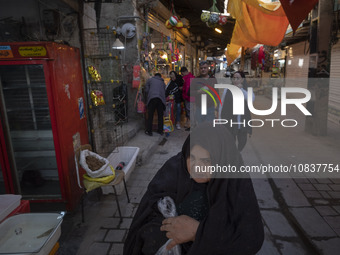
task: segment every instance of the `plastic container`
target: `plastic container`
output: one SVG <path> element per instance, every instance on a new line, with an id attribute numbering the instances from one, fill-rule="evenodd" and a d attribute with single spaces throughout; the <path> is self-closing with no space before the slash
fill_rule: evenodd
<path id="1" fill-rule="evenodd" d="M 21 195 L 7 194 L 3 195 L 0 195 L 0 222 L 4 219 L 14 210 L 20 205 L 20 201 L 22 197 Z"/>
<path id="2" fill-rule="evenodd" d="M 57 242 L 61 234 L 61 224 L 63 220 L 64 213 L 27 213 L 25 214 L 19 214 L 8 218 L 0 224 L 0 231 L 1 235 L 0 244 L 0 254 L 22 254 L 26 255 L 30 254 L 39 255 L 46 255 L 51 251 Z"/>
<path id="3" fill-rule="evenodd" d="M 129 178 L 134 169 L 135 169 L 136 161 L 140 148 L 136 147 L 120 146 L 122 147 L 117 147 L 107 158 L 112 166 L 118 166 L 120 162 L 124 162 L 126 164 L 125 165 L 122 170 L 125 172 L 125 180 L 127 181 Z M 114 193 L 112 186 L 101 186 L 104 195 L 105 194 Z M 123 183 L 120 183 L 122 184 L 117 186 L 117 193 L 120 194 L 123 190 Z"/>

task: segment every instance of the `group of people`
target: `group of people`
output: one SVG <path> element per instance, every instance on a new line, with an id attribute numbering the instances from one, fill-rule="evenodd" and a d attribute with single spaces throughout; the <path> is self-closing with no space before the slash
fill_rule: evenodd
<path id="1" fill-rule="evenodd" d="M 177 129 L 181 129 L 180 120 L 181 122 L 181 103 L 184 102 L 185 110 L 186 122 L 183 127 L 188 131 L 190 130 L 190 111 L 191 105 L 195 100 L 194 96 L 190 95 L 190 88 L 192 79 L 195 77 L 186 67 L 182 67 L 180 71 L 182 75 L 177 74 L 174 70 L 169 73 L 170 80 L 166 87 L 164 81 L 160 73 L 157 73 L 146 82 L 145 91 L 147 99 L 148 117 L 147 125 L 145 133 L 151 136 L 152 134 L 153 114 L 157 109 L 158 123 L 157 133 L 163 134 L 163 115 L 166 105 L 166 98 L 172 96 L 174 100 L 176 109 L 175 120 Z M 202 61 L 200 64 L 200 75 L 196 77 L 200 78 L 208 79 L 214 77 L 209 72 L 209 66 L 207 61 Z M 208 81 L 213 84 L 216 80 Z M 199 119 L 199 114 L 196 114 L 196 118 Z M 210 106 L 209 111 L 213 110 Z"/>
<path id="2" fill-rule="evenodd" d="M 246 144 L 248 136 L 252 135 L 252 127 L 241 123 L 248 123 L 251 117 L 247 102 L 248 98 L 247 93 L 248 86 L 246 80 L 245 74 L 241 71 L 237 71 L 231 75 L 232 84 L 238 87 L 244 93 L 244 103 L 245 115 L 235 115 L 233 112 L 233 96 L 230 90 L 225 89 L 219 99 L 216 91 L 212 92 L 214 85 L 218 83 L 216 78 L 209 72 L 209 63 L 206 61 L 200 61 L 199 66 L 200 74 L 196 77 L 185 67 L 181 67 L 181 76 L 174 71 L 170 71 L 170 81 L 166 86 L 160 74 L 156 73 L 154 77 L 150 78 L 146 83 L 145 90 L 147 96 L 148 118 L 145 134 L 152 136 L 153 113 L 157 110 L 158 120 L 158 124 L 157 133 L 163 134 L 163 115 L 166 105 L 166 98 L 173 95 L 175 104 L 175 120 L 177 129 L 181 129 L 180 120 L 181 122 L 181 103 L 184 101 L 186 121 L 184 125 L 186 131 L 189 131 L 191 126 L 207 121 L 212 121 L 216 118 L 228 120 L 230 125 L 227 125 L 229 131 L 233 134 L 235 141 L 238 145 L 239 151 L 242 151 Z M 202 101 L 200 95 L 208 91 L 210 96 L 206 100 L 206 112 L 202 115 Z M 216 104 L 221 98 L 221 105 Z M 253 95 L 253 101 L 255 96 Z"/>
<path id="3" fill-rule="evenodd" d="M 166 86 L 160 73 L 157 73 L 147 81 L 145 87 L 145 91 L 147 99 L 147 103 L 148 115 L 147 124 L 145 133 L 150 136 L 154 135 L 152 132 L 153 118 L 154 112 L 157 110 L 158 121 L 157 132 L 162 135 L 163 133 L 163 124 L 164 111 L 166 108 L 166 104 L 167 98 L 171 97 L 174 101 L 175 105 L 175 125 L 177 129 L 181 129 L 180 120 L 181 122 L 181 111 L 182 113 L 181 104 L 182 102 L 187 99 L 187 77 L 183 77 L 175 72 L 176 71 L 171 71 L 169 75 L 170 79 L 169 83 Z M 185 127 L 187 131 L 188 131 L 186 124 Z M 186 69 L 184 66 L 182 69 Z"/>
<path id="4" fill-rule="evenodd" d="M 124 255 L 154 254 L 213 255 L 237 254 L 248 255 L 255 254 L 261 249 L 264 238 L 264 228 L 256 197 L 250 177 L 246 174 L 239 174 L 205 171 L 201 171 L 197 169 L 208 169 L 212 166 L 230 166 L 238 170 L 244 164 L 240 152 L 244 147 L 248 134 L 252 134 L 249 128 L 238 125 L 232 127 L 221 125 L 213 126 L 212 122 L 207 120 L 216 117 L 229 119 L 237 123 L 250 119 L 250 114 L 247 104 L 247 86 L 243 72 L 235 72 L 232 77 L 232 83 L 244 93 L 245 115 L 233 115 L 233 100 L 231 91 L 224 89 L 221 99 L 222 103 L 218 110 L 212 96 L 206 103 L 206 114 L 200 116 L 201 104 L 199 98 L 199 94 L 212 88 L 217 81 L 208 74 L 208 62 L 201 62 L 199 79 L 195 79 L 185 66 L 180 69 L 184 80 L 182 91 L 182 96 L 185 103 L 186 115 L 189 120 L 193 105 L 195 113 L 191 115 L 196 121 L 183 145 L 181 152 L 169 159 L 161 168 L 150 183 L 141 201 L 132 223 L 124 245 Z M 175 86 L 177 75 L 173 71 L 170 76 L 171 80 L 167 87 L 161 85 L 163 89 L 151 94 L 159 97 L 148 99 L 148 104 L 155 109 L 164 110 L 166 96 L 171 94 L 175 95 L 176 106 L 180 100 L 178 93 L 179 89 Z M 172 199 L 176 213 L 170 217 L 165 217 L 159 203 L 165 199 Z M 152 88 L 153 80 L 164 82 L 158 73 L 148 83 L 148 92 Z M 171 207 L 168 203 L 165 209 L 169 210 Z M 162 132 L 160 124 L 157 132 Z"/>

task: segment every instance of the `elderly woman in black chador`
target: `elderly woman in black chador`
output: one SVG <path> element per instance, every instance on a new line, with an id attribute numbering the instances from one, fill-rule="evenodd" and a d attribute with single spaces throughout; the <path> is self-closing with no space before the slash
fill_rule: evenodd
<path id="1" fill-rule="evenodd" d="M 248 176 L 243 175 L 219 174 L 197 170 L 199 165 L 202 169 L 207 166 L 228 166 L 235 169 L 239 169 L 243 162 L 240 154 L 235 145 L 233 136 L 222 126 L 212 127 L 210 123 L 205 123 L 193 130 L 185 142 L 181 152 L 167 161 L 151 181 L 135 215 L 124 246 L 124 255 L 137 254 L 155 255 L 159 248 L 170 239 L 173 240 L 167 245 L 168 250 L 179 243 L 182 254 L 198 255 L 255 254 L 261 249 L 264 237 L 263 226 L 259 209 L 251 181 Z M 157 202 L 167 196 L 171 197 L 175 202 L 177 212 L 179 216 L 165 219 L 157 208 Z"/>

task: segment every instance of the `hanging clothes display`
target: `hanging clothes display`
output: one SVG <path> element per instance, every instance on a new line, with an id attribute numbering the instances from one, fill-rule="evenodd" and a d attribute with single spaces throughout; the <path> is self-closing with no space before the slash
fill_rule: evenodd
<path id="1" fill-rule="evenodd" d="M 228 11 L 236 20 L 236 22 L 231 41 L 228 47 L 226 54 L 229 65 L 238 57 L 239 50 L 242 46 L 246 48 L 251 48 L 259 44 L 263 44 L 273 46 L 277 46 L 283 39 L 289 23 L 281 4 L 279 2 L 269 3 L 265 3 L 259 0 L 230 0 L 228 4 Z"/>

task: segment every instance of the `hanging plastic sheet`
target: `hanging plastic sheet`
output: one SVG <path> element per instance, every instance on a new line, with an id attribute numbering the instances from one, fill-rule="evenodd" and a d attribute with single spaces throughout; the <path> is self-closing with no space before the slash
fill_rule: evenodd
<path id="1" fill-rule="evenodd" d="M 279 2 L 269 3 L 264 3 L 259 0 L 229 0 L 228 7 L 228 11 L 236 20 L 236 22 L 232 37 L 231 42 L 226 53 L 228 64 L 231 64 L 238 56 L 239 49 L 243 46 L 246 48 L 251 48 L 258 44 L 263 44 L 273 46 L 277 46 L 283 39 L 289 23 L 281 4 Z"/>

